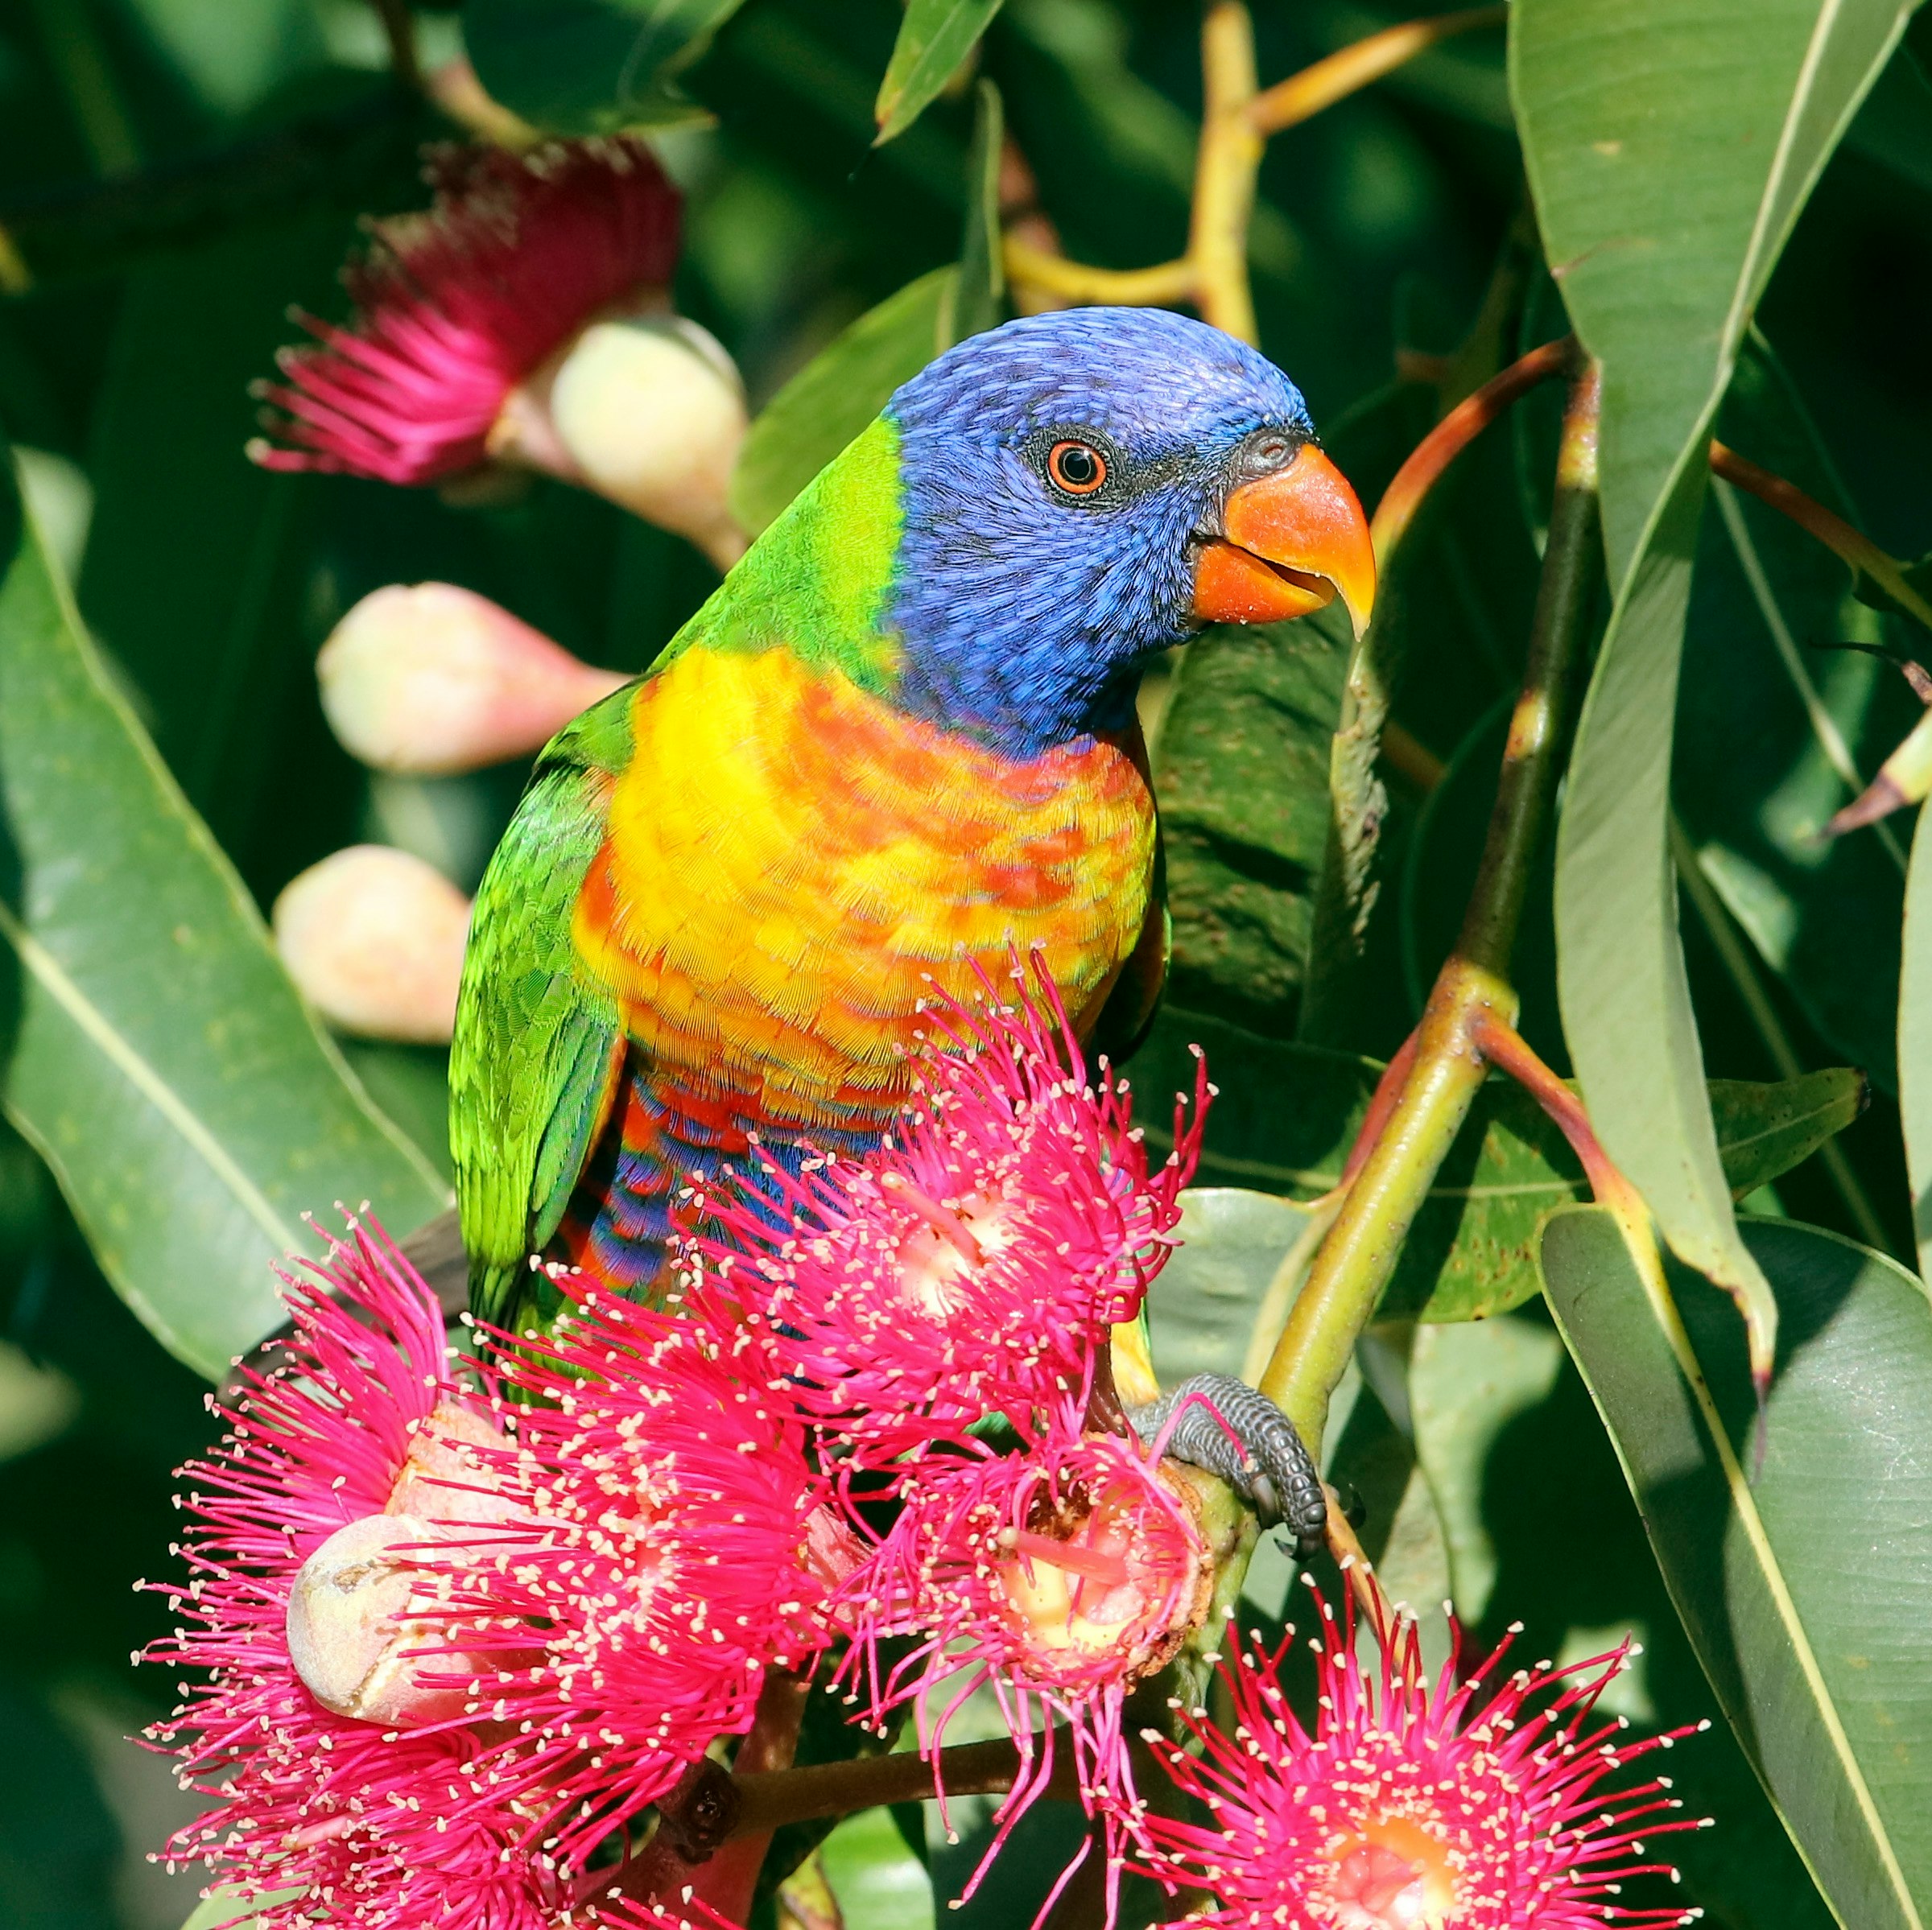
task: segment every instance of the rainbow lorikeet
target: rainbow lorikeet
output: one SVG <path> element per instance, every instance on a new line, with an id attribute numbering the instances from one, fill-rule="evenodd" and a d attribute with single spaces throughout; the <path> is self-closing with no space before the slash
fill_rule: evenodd
<path id="1" fill-rule="evenodd" d="M 960 344 L 916 376 L 763 534 L 644 677 L 587 711 L 551 742 L 480 889 L 469 940 L 452 1062 L 452 1136 L 474 1309 L 500 1324 L 543 1318 L 556 1302 L 530 1254 L 568 1259 L 626 1291 L 644 1289 L 663 1264 L 674 1189 L 695 1172 L 743 1154 L 753 1132 L 768 1153 L 873 1142 L 904 1098 L 921 1000 L 1038 943 L 1079 1032 L 1131 1036 L 1150 1014 L 1164 966 L 1155 811 L 1133 702 L 1144 664 L 1208 621 L 1279 621 L 1342 596 L 1360 629 L 1373 592 L 1373 557 L 1360 505 L 1319 446 L 1301 394 L 1260 353 L 1214 328 L 1165 311 L 1094 308 L 1022 319 Z"/>

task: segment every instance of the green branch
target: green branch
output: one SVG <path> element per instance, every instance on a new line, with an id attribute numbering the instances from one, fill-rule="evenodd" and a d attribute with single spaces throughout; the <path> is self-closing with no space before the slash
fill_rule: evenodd
<path id="1" fill-rule="evenodd" d="M 1487 1071 L 1477 1037 L 1488 1025 L 1514 1025 L 1517 999 L 1507 976 L 1531 868 L 1554 792 L 1581 668 L 1589 603 L 1602 564 L 1596 498 L 1597 379 L 1590 369 L 1571 381 L 1558 457 L 1555 497 L 1522 687 L 1510 727 L 1484 853 L 1457 947 L 1439 975 L 1416 1035 L 1414 1061 L 1381 1132 L 1354 1182 L 1282 1331 L 1260 1386 L 1286 1410 L 1307 1442 L 1321 1441 L 1330 1398 L 1395 1266 L 1406 1235 L 1445 1160 Z"/>

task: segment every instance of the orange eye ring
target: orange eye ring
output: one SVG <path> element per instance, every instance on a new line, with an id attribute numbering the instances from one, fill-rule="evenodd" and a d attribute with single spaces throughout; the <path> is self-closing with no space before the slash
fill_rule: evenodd
<path id="1" fill-rule="evenodd" d="M 1108 479 L 1108 464 L 1100 451 L 1084 441 L 1069 439 L 1055 443 L 1048 452 L 1046 467 L 1050 480 L 1063 493 L 1076 497 L 1092 497 L 1103 488 Z"/>

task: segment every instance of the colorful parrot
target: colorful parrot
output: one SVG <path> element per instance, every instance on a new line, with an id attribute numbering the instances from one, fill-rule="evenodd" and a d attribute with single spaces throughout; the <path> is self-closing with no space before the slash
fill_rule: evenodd
<path id="1" fill-rule="evenodd" d="M 1358 501 L 1320 448 L 1301 394 L 1260 353 L 1219 331 L 1168 311 L 1095 308 L 1024 318 L 959 344 L 917 375 L 767 530 L 646 675 L 585 712 L 550 743 L 480 889 L 469 942 L 452 1062 L 452 1140 L 474 1310 L 519 1330 L 557 1305 L 530 1254 L 565 1259 L 628 1293 L 646 1289 L 663 1264 L 675 1188 L 758 1141 L 770 1155 L 873 1144 L 907 1094 L 906 1055 L 933 983 L 967 995 L 973 962 L 997 971 L 1013 947 L 1041 946 L 1078 1033 L 1130 1041 L 1150 1017 L 1166 963 L 1156 811 L 1133 703 L 1146 662 L 1209 621 L 1278 621 L 1342 598 L 1360 633 L 1374 593 L 1373 551 Z"/>

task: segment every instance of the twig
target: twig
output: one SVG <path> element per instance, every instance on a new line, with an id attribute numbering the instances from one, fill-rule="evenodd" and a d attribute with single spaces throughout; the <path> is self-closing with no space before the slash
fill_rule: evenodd
<path id="1" fill-rule="evenodd" d="M 369 0 L 380 21 L 390 52 L 391 72 L 398 84 L 412 91 L 422 90 L 423 77 L 416 49 L 414 25 L 408 0 Z"/>
<path id="2" fill-rule="evenodd" d="M 1536 851 L 1554 796 L 1576 690 L 1583 618 L 1599 571 L 1597 496 L 1599 380 L 1596 369 L 1588 367 L 1574 381 L 1558 459 L 1550 526 L 1521 691 L 1512 714 L 1484 850 L 1457 948 L 1463 958 L 1499 975 L 1506 975 Z"/>
<path id="3" fill-rule="evenodd" d="M 1378 502 L 1370 524 L 1379 566 L 1384 566 L 1406 534 L 1423 500 L 1453 460 L 1482 432 L 1534 388 L 1574 367 L 1578 353 L 1573 338 L 1564 338 L 1540 345 L 1499 373 L 1447 413 L 1404 462 Z"/>
<path id="4" fill-rule="evenodd" d="M 1511 1025 L 1492 1013 L 1480 1018 L 1473 1029 L 1473 1041 L 1487 1061 L 1522 1085 L 1560 1129 L 1579 1160 L 1596 1201 L 1627 1211 L 1644 1212 L 1641 1198 L 1608 1157 L 1591 1126 L 1581 1099 L 1534 1052 Z"/>
<path id="5" fill-rule="evenodd" d="M 1113 270 L 1069 261 L 1038 237 L 1009 229 L 1003 243 L 1005 274 L 1022 310 L 1042 295 L 1067 302 L 1156 306 L 1190 300 L 1208 320 L 1250 342 L 1258 338 L 1246 258 L 1258 169 L 1268 136 L 1313 115 L 1381 77 L 1441 39 L 1503 18 L 1502 7 L 1476 8 L 1383 30 L 1258 93 L 1251 17 L 1244 0 L 1208 0 L 1203 27 L 1203 115 L 1197 153 L 1187 252 L 1178 259 L 1140 269 Z"/>
<path id="6" fill-rule="evenodd" d="M 1811 534 L 1857 573 L 1869 577 L 1889 597 L 1926 628 L 1932 630 L 1932 605 L 1907 580 L 1903 565 L 1860 531 L 1792 484 L 1713 439 L 1709 451 L 1712 472 L 1753 495 Z"/>
<path id="7" fill-rule="evenodd" d="M 1265 137 L 1249 118 L 1257 82 L 1252 20 L 1243 0 L 1211 0 L 1203 27 L 1203 121 L 1198 151 L 1187 258 L 1193 272 L 1193 296 L 1204 320 L 1249 342 L 1259 340 L 1247 262 L 1249 234 Z"/>
<path id="8" fill-rule="evenodd" d="M 1009 234 L 1004 243 L 1004 266 L 1009 282 L 1030 286 L 1077 303 L 1157 306 L 1190 297 L 1195 287 L 1193 265 L 1184 258 L 1140 270 L 1118 270 L 1082 265 Z"/>
<path id="9" fill-rule="evenodd" d="M 1378 1634 L 1394 1627 L 1397 1619 L 1395 1610 L 1380 1582 L 1373 1564 L 1365 1553 L 1332 1487 L 1327 1490 L 1328 1508 L 1326 1532 L 1328 1549 L 1346 1580 L 1359 1609 Z"/>
<path id="10" fill-rule="evenodd" d="M 1327 56 L 1256 96 L 1248 109 L 1251 124 L 1262 134 L 1272 134 L 1295 126 L 1393 72 L 1422 52 L 1447 39 L 1480 27 L 1501 24 L 1507 19 L 1507 6 L 1498 5 L 1472 8 L 1392 26 Z"/>
<path id="11" fill-rule="evenodd" d="M 1447 772 L 1447 763 L 1401 725 L 1392 720 L 1385 723 L 1381 733 L 1380 748 L 1381 759 L 1394 771 L 1417 790 L 1425 793 L 1434 790 L 1443 781 Z"/>

